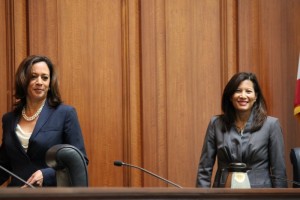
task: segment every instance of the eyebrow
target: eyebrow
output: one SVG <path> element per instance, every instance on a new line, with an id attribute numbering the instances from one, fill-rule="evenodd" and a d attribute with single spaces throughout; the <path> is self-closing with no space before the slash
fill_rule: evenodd
<path id="1" fill-rule="evenodd" d="M 238 87 L 236 90 L 242 90 L 242 89 L 255 91 L 255 89 L 253 88 L 242 88 Z"/>
<path id="2" fill-rule="evenodd" d="M 38 75 L 40 74 L 39 73 L 33 72 L 32 71 L 31 75 Z M 43 73 L 41 74 L 39 75 L 51 75 L 50 74 L 44 73 Z"/>

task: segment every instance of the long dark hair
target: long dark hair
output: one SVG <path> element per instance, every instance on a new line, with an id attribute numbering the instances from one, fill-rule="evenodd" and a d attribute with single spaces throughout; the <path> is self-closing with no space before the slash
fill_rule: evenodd
<path id="1" fill-rule="evenodd" d="M 48 92 L 47 96 L 47 100 L 48 104 L 52 107 L 55 107 L 62 103 L 61 96 L 59 90 L 57 76 L 54 66 L 50 59 L 48 57 L 40 55 L 31 55 L 24 59 L 20 64 L 16 73 L 15 78 L 15 93 L 14 95 L 16 99 L 15 107 L 14 111 L 19 112 L 26 104 L 27 89 L 31 79 L 31 74 L 32 66 L 36 63 L 41 62 L 45 62 L 47 65 L 49 69 L 50 73 L 50 83 Z"/>
<path id="2" fill-rule="evenodd" d="M 251 132 L 253 132 L 259 130 L 262 126 L 267 117 L 267 108 L 265 100 L 255 74 L 246 72 L 239 72 L 233 76 L 227 84 L 223 92 L 222 101 L 222 108 L 223 114 L 221 115 L 222 125 L 222 131 L 224 132 L 232 127 L 235 121 L 236 117 L 236 112 L 231 101 L 231 97 L 235 92 L 242 81 L 246 80 L 250 80 L 253 84 L 254 90 L 257 98 L 253 106 L 252 111 L 254 116 L 252 125 L 251 126 Z"/>

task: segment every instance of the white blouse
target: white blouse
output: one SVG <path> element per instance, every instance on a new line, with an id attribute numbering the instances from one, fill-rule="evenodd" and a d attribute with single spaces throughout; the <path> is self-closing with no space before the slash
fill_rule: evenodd
<path id="1" fill-rule="evenodd" d="M 16 134 L 19 139 L 20 142 L 25 151 L 26 152 L 27 152 L 29 141 L 29 139 L 32 133 L 28 133 L 24 132 L 19 124 L 17 124 L 16 130 Z"/>

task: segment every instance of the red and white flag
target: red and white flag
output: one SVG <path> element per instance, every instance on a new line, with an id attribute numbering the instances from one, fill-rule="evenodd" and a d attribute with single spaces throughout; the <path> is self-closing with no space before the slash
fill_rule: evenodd
<path id="1" fill-rule="evenodd" d="M 300 121 L 300 53 L 299 55 L 298 70 L 297 77 L 296 88 L 295 92 L 294 107 L 294 114 Z"/>

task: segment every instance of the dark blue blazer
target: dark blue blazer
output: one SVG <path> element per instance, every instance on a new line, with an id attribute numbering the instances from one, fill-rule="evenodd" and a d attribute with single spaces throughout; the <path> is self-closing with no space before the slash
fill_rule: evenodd
<path id="1" fill-rule="evenodd" d="M 0 164 L 26 181 L 32 174 L 38 170 L 41 170 L 43 174 L 43 186 L 56 186 L 56 181 L 55 170 L 47 166 L 45 160 L 45 155 L 48 149 L 54 145 L 59 144 L 71 144 L 78 148 L 83 154 L 88 162 L 84 145 L 84 142 L 76 111 L 73 107 L 62 104 L 55 108 L 50 107 L 46 102 L 39 117 L 29 141 L 29 144 L 27 152 L 25 152 L 15 132 L 16 127 L 21 115 L 20 113 L 10 112 L 5 114 L 2 119 L 3 134 L 1 147 L 0 148 Z M 0 185 L 7 181 L 9 177 L 7 173 L 0 169 Z M 8 186 L 21 186 L 25 184 L 13 177 L 12 177 Z"/>

